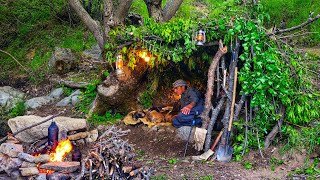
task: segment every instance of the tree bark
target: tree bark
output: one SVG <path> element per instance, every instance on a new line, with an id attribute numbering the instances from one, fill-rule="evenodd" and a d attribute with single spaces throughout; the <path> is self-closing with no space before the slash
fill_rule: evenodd
<path id="1" fill-rule="evenodd" d="M 92 107 L 88 115 L 89 118 L 92 114 L 96 114 L 100 115 L 105 114 L 106 110 L 114 110 L 121 113 L 126 113 L 133 109 L 137 109 L 137 90 L 135 90 L 141 86 L 140 82 L 144 75 L 148 67 L 148 65 L 141 58 L 139 62 L 137 62 L 140 66 L 136 66 L 134 70 L 129 69 L 127 66 L 124 66 L 124 71 L 126 75 L 125 75 L 124 79 L 119 79 L 114 71 L 111 73 L 102 84 L 97 87 L 97 95 Z"/>
<path id="2" fill-rule="evenodd" d="M 184 0 L 168 0 L 164 8 L 163 9 L 162 13 L 163 17 L 163 21 L 166 22 L 170 20 L 175 14 L 176 12 L 179 8 L 183 1 Z"/>
<path id="3" fill-rule="evenodd" d="M 236 45 L 234 49 L 232 49 L 232 54 L 233 54 L 231 62 L 229 68 L 229 76 L 227 81 L 228 87 L 228 91 L 226 92 L 227 97 L 232 97 L 232 93 L 236 93 L 237 92 L 233 92 L 234 82 L 233 84 L 234 80 L 235 67 L 237 66 L 238 58 L 239 46 L 240 48 L 239 40 L 236 40 Z M 230 115 L 231 103 L 231 98 L 228 98 L 227 101 L 224 115 L 222 121 L 226 130 L 228 129 Z M 221 143 L 223 146 L 226 142 L 226 135 L 227 131 L 224 131 L 224 134 L 221 139 Z"/>
<path id="4" fill-rule="evenodd" d="M 227 46 L 223 47 L 222 41 L 220 39 L 219 48 L 219 49 L 213 58 L 213 59 L 210 66 L 208 71 L 208 75 L 207 88 L 205 98 L 205 103 L 204 110 L 200 117 L 203 119 L 203 123 L 202 127 L 205 128 L 207 128 L 210 120 L 209 115 L 212 105 L 212 98 L 214 86 L 214 82 L 215 72 L 217 65 L 220 59 L 227 51 Z"/>
<path id="5" fill-rule="evenodd" d="M 153 17 L 156 22 L 163 22 L 163 17 L 161 4 L 162 2 L 162 0 L 144 0 L 147 6 L 148 11 L 149 15 L 149 17 Z"/>
<path id="6" fill-rule="evenodd" d="M 128 15 L 129 9 L 131 6 L 133 0 L 121 0 L 119 5 L 114 13 L 115 17 L 115 23 L 118 25 L 124 25 L 124 21 L 127 15 Z"/>
<path id="7" fill-rule="evenodd" d="M 284 118 L 285 109 L 281 104 L 280 109 L 280 113 L 281 117 L 280 118 L 277 122 L 277 123 L 273 128 L 271 132 L 266 136 L 264 144 L 264 149 L 267 149 L 270 145 L 273 140 L 279 131 L 282 125 Z"/>
<path id="8" fill-rule="evenodd" d="M 102 29 L 100 23 L 91 18 L 91 17 L 88 13 L 83 7 L 79 1 L 80 0 L 69 0 L 69 3 L 70 5 L 75 11 L 82 21 L 86 26 L 89 30 L 94 36 L 97 41 L 100 48 L 101 49 L 103 50 L 104 48 L 105 41 L 103 37 Z"/>
<path id="9" fill-rule="evenodd" d="M 207 132 L 205 144 L 205 148 L 204 151 L 207 152 L 205 151 L 209 150 L 211 142 L 212 131 L 217 118 L 220 111 L 225 101 L 225 96 L 222 96 L 218 104 L 215 108 L 212 108 L 212 113 L 211 120 L 208 127 Z"/>
<path id="10" fill-rule="evenodd" d="M 77 0 L 69 0 L 70 5 L 75 11 L 85 25 L 94 36 L 97 41 L 99 46 L 103 53 L 105 52 L 104 50 L 104 46 L 108 39 L 108 34 L 111 28 L 115 26 L 122 25 L 124 24 L 124 21 L 133 0 L 121 0 L 119 1 L 119 5 L 115 8 L 115 6 L 112 0 L 103 0 L 103 27 L 99 21 L 95 21 L 84 8 L 82 4 Z"/>

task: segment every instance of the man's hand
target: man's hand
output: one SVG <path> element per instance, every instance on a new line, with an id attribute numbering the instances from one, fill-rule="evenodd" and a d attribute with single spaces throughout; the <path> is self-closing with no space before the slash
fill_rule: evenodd
<path id="1" fill-rule="evenodd" d="M 191 107 L 190 109 L 189 105 L 186 106 L 181 109 L 181 112 L 184 114 L 189 114 L 191 110 Z"/>
<path id="2" fill-rule="evenodd" d="M 191 103 L 182 108 L 181 111 L 183 114 L 188 114 L 186 115 L 190 114 L 191 109 L 197 104 L 195 102 L 191 102 Z"/>

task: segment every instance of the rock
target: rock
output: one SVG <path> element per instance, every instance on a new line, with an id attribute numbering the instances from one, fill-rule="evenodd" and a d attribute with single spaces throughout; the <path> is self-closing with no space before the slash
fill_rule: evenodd
<path id="1" fill-rule="evenodd" d="M 79 90 L 77 90 L 74 92 L 69 96 L 63 99 L 56 104 L 56 106 L 60 106 L 64 107 L 65 106 L 69 106 L 73 105 L 73 106 L 77 103 L 79 102 L 79 96 L 81 93 L 81 91 Z"/>
<path id="2" fill-rule="evenodd" d="M 88 137 L 84 140 L 87 140 L 85 141 L 89 143 L 94 142 L 97 140 L 98 136 L 98 131 L 99 130 L 95 129 L 93 130 L 88 133 Z"/>
<path id="3" fill-rule="evenodd" d="M 52 170 L 60 172 L 64 172 L 68 173 L 73 172 L 79 169 L 80 167 L 80 162 L 77 162 L 73 161 L 71 162 L 51 162 L 44 164 L 41 165 L 40 168 L 45 169 Z"/>
<path id="4" fill-rule="evenodd" d="M 51 92 L 48 96 L 54 99 L 60 99 L 61 97 L 64 93 L 63 88 L 59 88 L 55 89 L 52 91 Z"/>
<path id="5" fill-rule="evenodd" d="M 14 158 L 19 156 L 17 155 L 21 152 L 23 152 L 23 146 L 19 144 L 6 143 L 2 143 L 0 146 L 0 152 L 9 156 L 9 157 L 13 157 Z"/>
<path id="6" fill-rule="evenodd" d="M 71 179 L 71 175 L 67 174 L 59 173 L 54 172 L 56 173 L 49 174 L 47 175 L 47 179 L 50 180 L 67 180 Z"/>
<path id="7" fill-rule="evenodd" d="M 31 155 L 23 152 L 22 152 L 18 154 L 18 158 L 20 158 L 22 160 L 33 163 L 35 159 L 34 156 Z"/>
<path id="8" fill-rule="evenodd" d="M 11 158 L 8 156 L 4 154 L 0 154 L 0 169 L 4 171 L 5 171 L 9 176 L 11 172 L 18 169 L 21 166 L 22 162 L 19 158 Z"/>
<path id="9" fill-rule="evenodd" d="M 24 179 L 21 175 L 20 171 L 19 170 L 15 170 L 11 172 L 10 175 L 11 179 L 18 180 L 23 180 Z"/>
<path id="10" fill-rule="evenodd" d="M 39 171 L 37 167 L 31 167 L 27 168 L 19 168 L 20 172 L 22 176 L 30 176 L 39 174 Z"/>
<path id="11" fill-rule="evenodd" d="M 16 137 L 22 141 L 27 143 L 31 143 L 35 141 L 43 138 L 47 136 L 48 134 L 48 128 L 52 122 L 48 121 L 44 123 L 32 128 L 26 130 L 16 135 Z M 42 121 L 50 117 L 43 117 L 31 115 L 28 116 L 19 116 L 8 120 L 8 124 L 12 132 L 14 133 L 24 128 Z M 87 127 L 87 123 L 86 119 L 73 118 L 60 116 L 53 119 L 56 123 L 59 128 L 60 129 L 64 129 L 67 131 L 71 131 L 75 130 L 84 129 Z"/>
<path id="12" fill-rule="evenodd" d="M 23 161 L 21 165 L 21 168 L 36 167 L 36 164 L 35 163 L 31 163 L 29 162 Z"/>
<path id="13" fill-rule="evenodd" d="M 8 110 L 12 109 L 18 102 L 24 101 L 25 95 L 26 94 L 9 86 L 2 86 L 4 87 L 0 87 L 0 107 L 2 107 Z"/>
<path id="14" fill-rule="evenodd" d="M 50 103 L 54 101 L 54 99 L 48 96 L 40 96 L 42 97 L 37 97 L 30 99 L 25 102 L 25 106 L 28 110 L 28 108 L 35 109 L 39 107 Z"/>
<path id="15" fill-rule="evenodd" d="M 83 50 L 82 56 L 86 57 L 85 58 L 97 60 L 102 60 L 101 52 L 102 54 L 100 47 L 97 45 L 93 45 L 91 48 L 84 51 Z"/>
<path id="16" fill-rule="evenodd" d="M 8 136 L 8 140 L 7 138 L 6 143 L 19 144 L 20 142 L 18 139 L 12 136 Z"/>
<path id="17" fill-rule="evenodd" d="M 76 64 L 76 58 L 74 54 L 72 53 L 71 49 L 55 47 L 55 50 L 52 56 L 49 61 L 49 67 L 53 68 L 56 73 L 62 74 L 67 72 L 73 68 Z"/>
<path id="18" fill-rule="evenodd" d="M 47 180 L 46 176 L 48 175 L 45 173 L 39 173 L 37 177 L 36 176 L 36 180 Z"/>
<path id="19" fill-rule="evenodd" d="M 190 128 L 192 127 L 188 126 L 183 126 L 177 129 L 177 136 L 184 141 L 187 141 L 190 133 Z M 193 127 L 193 130 L 192 130 L 189 142 L 193 142 L 194 129 Z"/>
<path id="20" fill-rule="evenodd" d="M 37 163 L 45 163 L 49 161 L 50 159 L 50 155 L 46 154 L 42 154 L 38 156 L 35 156 L 35 158 L 34 162 Z"/>

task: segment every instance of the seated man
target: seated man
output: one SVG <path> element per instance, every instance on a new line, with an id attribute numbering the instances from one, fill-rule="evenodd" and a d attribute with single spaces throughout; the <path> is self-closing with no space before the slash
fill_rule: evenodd
<path id="1" fill-rule="evenodd" d="M 201 93 L 197 90 L 193 88 L 187 86 L 187 83 L 183 80 L 179 79 L 173 83 L 174 93 L 178 94 L 176 95 L 181 95 L 180 104 L 181 109 L 178 115 L 173 119 L 172 123 L 174 127 L 178 128 L 182 126 L 201 126 L 202 124 L 201 118 L 197 118 L 196 115 L 200 115 L 202 113 L 204 106 L 203 107 L 204 102 Z M 192 123 L 193 120 L 195 120 L 195 124 Z"/>

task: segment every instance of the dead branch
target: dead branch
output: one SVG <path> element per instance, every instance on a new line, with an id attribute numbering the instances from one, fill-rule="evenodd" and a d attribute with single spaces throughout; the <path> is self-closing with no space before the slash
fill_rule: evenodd
<path id="1" fill-rule="evenodd" d="M 268 36 L 271 36 L 284 33 L 287 32 L 289 32 L 297 29 L 302 28 L 311 23 L 320 18 L 320 14 L 319 14 L 313 18 L 311 18 L 309 17 L 306 22 L 305 22 L 301 24 L 290 28 L 278 30 L 272 31 L 271 33 L 267 33 Z"/>
<path id="2" fill-rule="evenodd" d="M 248 103 L 246 99 L 245 104 L 245 122 L 246 120 L 245 127 L 245 136 L 243 149 L 242 154 L 243 157 L 246 150 L 248 138 Z"/>
<path id="3" fill-rule="evenodd" d="M 35 73 L 31 72 L 24 67 L 14 56 L 7 52 L 0 49 L 0 52 L 2 52 L 8 55 L 16 61 L 26 72 L 30 74 L 34 74 Z"/>
<path id="4" fill-rule="evenodd" d="M 90 84 L 87 82 L 77 82 L 71 81 L 55 78 L 49 78 L 49 81 L 55 83 L 60 84 L 58 85 L 63 85 L 67 87 L 80 89 L 84 89 L 88 87 L 87 86 Z"/>
<path id="5" fill-rule="evenodd" d="M 213 127 L 216 121 L 218 115 L 225 101 L 225 96 L 224 97 L 223 95 L 219 101 L 218 105 L 214 108 L 212 106 L 212 114 L 210 122 L 208 126 L 207 132 L 206 136 L 205 147 L 204 151 L 207 152 L 205 151 L 209 150 L 211 142 L 211 138 Z"/>
<path id="6" fill-rule="evenodd" d="M 64 111 L 60 112 L 42 121 L 27 127 L 20 130 L 14 133 L 10 134 L 9 135 L 14 136 L 26 130 L 39 125 L 44 123 L 60 115 L 61 114 L 65 113 L 63 112 Z M 0 143 L 1 143 L 7 140 L 8 139 L 8 135 L 3 138 L 1 140 L 0 138 Z"/>
<path id="7" fill-rule="evenodd" d="M 238 120 L 239 115 L 244 103 L 246 100 L 246 95 L 242 95 L 240 99 L 236 105 L 235 104 L 236 108 L 235 110 L 233 122 Z"/>
<path id="8" fill-rule="evenodd" d="M 232 93 L 237 93 L 232 91 L 235 85 L 234 83 L 234 79 L 235 69 L 237 65 L 238 60 L 238 56 L 240 44 L 240 40 L 237 38 L 235 42 L 235 46 L 236 47 L 232 48 L 232 58 L 229 68 L 229 74 L 227 82 L 228 89 L 226 93 L 226 95 L 228 98 L 226 102 L 225 112 L 222 121 L 225 129 L 229 128 L 228 127 L 228 125 L 230 117 L 231 101 Z M 224 131 L 224 134 L 221 139 L 221 144 L 225 144 L 226 140 L 226 132 L 228 131 Z"/>
<path id="9" fill-rule="evenodd" d="M 202 127 L 207 128 L 210 120 L 209 117 L 209 113 L 211 109 L 212 105 L 211 99 L 212 99 L 214 85 L 214 81 L 215 71 L 218 63 L 220 59 L 223 55 L 227 53 L 227 46 L 223 47 L 223 44 L 221 40 L 219 42 L 219 49 L 213 58 L 213 59 L 210 66 L 208 71 L 208 75 L 207 88 L 205 98 L 205 105 L 203 113 L 199 116 L 203 119 L 203 122 Z"/>
<path id="10" fill-rule="evenodd" d="M 279 131 L 283 122 L 284 118 L 285 109 L 282 104 L 280 107 L 280 113 L 281 117 L 280 118 L 277 122 L 277 123 L 273 128 L 271 132 L 266 136 L 264 144 L 264 149 L 267 149 L 270 145 L 273 140 Z"/>
<path id="11" fill-rule="evenodd" d="M 264 158 L 263 153 L 262 154 L 260 143 L 259 136 L 258 132 L 259 134 L 259 130 L 257 128 L 256 131 L 256 136 L 258 144 L 258 146 L 260 154 L 261 157 Z"/>

